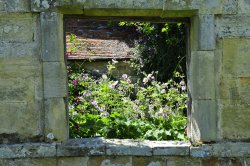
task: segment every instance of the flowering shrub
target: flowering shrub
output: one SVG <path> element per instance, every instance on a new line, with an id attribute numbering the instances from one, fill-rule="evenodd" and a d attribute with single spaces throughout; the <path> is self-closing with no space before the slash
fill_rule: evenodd
<path id="1" fill-rule="evenodd" d="M 118 62 L 114 60 L 107 65 L 107 73 L 100 73 L 96 74 L 74 66 L 68 67 L 69 85 L 69 96 L 70 136 L 74 138 L 91 137 L 120 138 L 159 140 L 185 140 L 186 116 L 186 106 L 187 98 L 186 87 L 183 76 L 176 71 L 175 75 L 178 79 L 171 79 L 165 83 L 158 82 L 155 78 L 157 73 L 153 72 L 149 74 L 144 73 L 144 78 L 136 80 L 137 82 L 131 81 L 131 78 L 127 74 L 123 74 L 120 79 L 112 79 L 112 73 L 115 69 L 114 64 Z M 173 80 L 181 80 L 178 82 Z"/>

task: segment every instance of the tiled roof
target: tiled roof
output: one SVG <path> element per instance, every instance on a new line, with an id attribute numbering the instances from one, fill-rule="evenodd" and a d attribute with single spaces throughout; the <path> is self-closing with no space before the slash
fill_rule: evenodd
<path id="1" fill-rule="evenodd" d="M 75 19 L 70 20 L 66 20 L 66 25 L 65 29 L 66 35 L 66 47 L 68 54 L 68 59 L 109 59 L 113 58 L 118 59 L 127 59 L 131 58 L 132 52 L 133 52 L 134 44 L 136 37 L 135 33 L 130 29 L 123 29 L 116 26 L 109 26 L 108 22 L 104 21 L 90 21 Z M 70 40 L 70 34 L 75 34 L 76 38 L 72 43 Z M 74 51 L 73 48 L 77 48 Z"/>

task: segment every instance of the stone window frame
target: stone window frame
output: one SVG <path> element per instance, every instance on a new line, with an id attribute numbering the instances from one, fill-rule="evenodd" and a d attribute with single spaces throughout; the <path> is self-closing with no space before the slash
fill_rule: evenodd
<path id="1" fill-rule="evenodd" d="M 214 53 L 215 49 L 215 41 L 214 14 L 207 14 L 197 7 L 156 0 L 146 3 L 142 0 L 134 0 L 128 1 L 118 0 L 102 1 L 94 0 L 90 1 L 86 0 L 74 0 L 70 1 L 62 0 L 49 2 L 45 0 L 41 1 L 31 0 L 31 11 L 40 13 L 42 52 L 41 60 L 43 65 L 44 105 L 44 129 L 45 141 L 49 142 L 54 141 L 65 141 L 69 140 L 68 127 L 67 100 L 67 85 L 66 68 L 64 54 L 63 19 L 63 15 L 68 14 L 81 14 L 85 16 L 117 16 L 124 17 L 131 16 L 140 17 L 183 18 L 189 18 L 190 24 L 188 65 L 188 84 L 190 104 L 191 111 L 188 116 L 189 121 L 188 126 L 188 137 L 193 144 L 205 142 L 213 142 L 218 140 L 217 131 L 218 120 L 217 120 L 215 95 L 216 91 L 215 86 L 215 81 L 216 75 L 214 67 L 215 63 Z"/>

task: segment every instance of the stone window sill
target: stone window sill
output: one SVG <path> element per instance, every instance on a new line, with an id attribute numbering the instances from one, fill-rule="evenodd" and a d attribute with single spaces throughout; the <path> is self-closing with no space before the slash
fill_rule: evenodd
<path id="1" fill-rule="evenodd" d="M 75 139 L 69 140 L 64 143 L 29 143 L 9 145 L 5 144 L 0 145 L 0 159 L 15 158 L 34 158 L 57 157 L 67 157 L 90 156 L 149 156 L 166 156 L 189 157 L 199 158 L 204 157 L 250 157 L 250 143 L 234 143 L 230 142 L 226 143 L 204 144 L 198 147 L 194 147 L 189 143 L 185 142 L 165 141 L 153 141 L 143 140 L 145 141 L 132 140 L 122 139 L 124 140 L 114 139 L 90 138 L 84 139 Z"/>

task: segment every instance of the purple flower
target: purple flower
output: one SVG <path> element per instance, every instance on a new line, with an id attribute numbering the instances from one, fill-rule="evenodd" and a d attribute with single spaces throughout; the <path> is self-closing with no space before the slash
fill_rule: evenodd
<path id="1" fill-rule="evenodd" d="M 66 55 L 67 57 L 72 56 L 72 52 L 70 51 L 71 52 L 66 52 Z"/>
<path id="2" fill-rule="evenodd" d="M 123 74 L 122 77 L 123 79 L 127 79 L 128 77 L 128 75 L 127 74 Z"/>
<path id="3" fill-rule="evenodd" d="M 78 84 L 78 80 L 74 80 L 73 79 L 72 84 L 76 86 Z"/>
<path id="4" fill-rule="evenodd" d="M 115 88 L 115 87 L 118 83 L 118 81 L 115 81 L 115 82 L 111 84 L 111 88 Z"/>
<path id="5" fill-rule="evenodd" d="M 97 106 L 98 104 L 99 103 L 95 100 L 90 103 L 94 106 Z"/>

